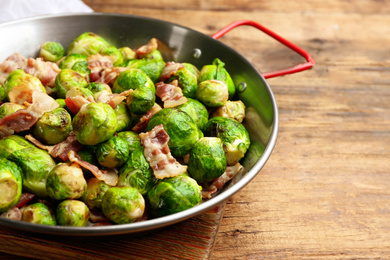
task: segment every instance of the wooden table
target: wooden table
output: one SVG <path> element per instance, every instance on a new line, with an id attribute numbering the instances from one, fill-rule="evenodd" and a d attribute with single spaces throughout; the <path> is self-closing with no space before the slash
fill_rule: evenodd
<path id="1" fill-rule="evenodd" d="M 216 228 L 211 230 L 200 229 L 199 237 L 188 237 L 188 242 L 203 238 L 196 248 L 186 247 L 184 242 L 172 245 L 172 250 L 166 250 L 160 245 L 153 248 L 162 252 L 161 257 L 197 259 L 203 258 L 226 259 L 390 259 L 390 2 L 362 0 L 350 1 L 340 0 L 320 1 L 308 0 L 294 1 L 276 0 L 236 1 L 228 0 L 210 1 L 202 0 L 174 1 L 84 0 L 94 11 L 123 13 L 152 17 L 180 24 L 210 35 L 231 22 L 240 19 L 254 20 L 271 29 L 309 52 L 317 62 L 312 70 L 268 80 L 277 100 L 280 116 L 279 137 L 274 151 L 266 165 L 251 183 L 234 196 L 227 204 L 218 230 L 218 224 L 224 208 L 202 215 L 154 235 L 143 237 L 139 244 L 152 245 L 165 236 L 175 236 L 175 230 L 187 229 L 191 234 L 199 223 L 214 224 Z M 302 62 L 301 58 L 253 28 L 239 28 L 220 39 L 239 51 L 262 72 L 270 71 Z M 126 250 L 118 246 L 108 254 L 99 256 L 123 259 L 127 257 L 121 253 Z M 80 250 L 75 256 L 84 257 L 89 252 Z M 10 255 L 4 254 L 3 259 L 10 259 Z M 203 231 L 211 235 L 202 237 Z M 58 248 L 65 248 L 59 241 Z M 130 241 L 136 248 L 135 240 Z M 22 236 L 21 241 L 29 241 Z M 177 250 L 175 254 L 167 251 Z"/>

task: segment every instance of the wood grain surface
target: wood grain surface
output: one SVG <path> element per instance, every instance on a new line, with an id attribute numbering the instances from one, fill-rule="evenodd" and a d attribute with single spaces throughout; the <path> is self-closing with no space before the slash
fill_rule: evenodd
<path id="1" fill-rule="evenodd" d="M 269 1 L 197 0 L 180 1 L 166 0 L 155 1 L 115 0 L 84 0 L 94 11 L 131 14 L 156 18 L 180 24 L 210 35 L 232 22 L 241 19 L 253 20 L 271 29 L 309 52 L 317 62 L 312 70 L 268 80 L 277 101 L 280 117 L 280 124 L 278 140 L 272 155 L 266 165 L 252 182 L 234 196 L 226 205 L 216 239 L 209 237 L 210 246 L 199 245 L 200 255 L 186 255 L 185 246 L 174 255 L 161 255 L 171 259 L 187 258 L 192 259 L 208 258 L 215 259 L 390 259 L 390 0 L 331 0 L 327 1 L 309 0 L 292 1 L 278 0 Z M 262 72 L 270 71 L 302 62 L 301 58 L 255 29 L 243 27 L 232 31 L 220 40 L 236 49 L 250 61 Z M 116 256 L 114 251 L 102 257 L 124 257 L 122 251 L 118 249 Z M 72 248 L 81 258 L 85 256 L 80 246 Z M 194 224 L 208 214 L 189 220 Z M 214 215 L 208 221 L 219 221 L 220 215 Z M 148 237 L 139 243 L 151 243 Z M 211 255 L 212 245 L 215 241 L 215 246 Z M 156 233 L 152 239 L 161 235 Z M 107 244 L 115 245 L 114 241 Z"/>

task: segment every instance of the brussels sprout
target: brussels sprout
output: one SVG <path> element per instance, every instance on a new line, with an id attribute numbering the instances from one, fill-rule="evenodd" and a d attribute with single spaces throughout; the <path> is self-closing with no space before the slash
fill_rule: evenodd
<path id="1" fill-rule="evenodd" d="M 82 54 L 77 53 L 73 53 L 65 57 L 59 64 L 59 68 L 62 69 L 71 69 L 77 72 L 83 76 L 84 77 L 88 77 L 90 73 L 90 71 L 88 67 L 87 56 Z"/>
<path id="2" fill-rule="evenodd" d="M 222 81 L 226 83 L 228 87 L 229 98 L 231 99 L 234 95 L 236 91 L 234 82 L 233 81 L 226 69 L 224 68 L 225 64 L 220 59 L 216 58 L 213 62 L 212 65 L 207 65 L 203 66 L 200 72 L 199 79 L 200 82 L 208 80 L 218 80 Z"/>
<path id="3" fill-rule="evenodd" d="M 110 168 L 116 168 L 122 166 L 126 162 L 129 157 L 129 146 L 126 139 L 121 138 L 116 136 L 114 136 L 106 141 L 99 144 L 96 151 L 96 157 L 100 165 Z"/>
<path id="4" fill-rule="evenodd" d="M 240 100 L 236 101 L 230 101 L 228 100 L 224 105 L 218 108 L 212 113 L 212 117 L 219 117 L 217 116 L 224 117 L 228 117 L 236 120 L 241 123 L 243 120 L 245 116 L 245 107 L 244 103 Z"/>
<path id="5" fill-rule="evenodd" d="M 62 45 L 60 43 L 56 42 L 48 41 L 50 42 L 46 42 L 41 45 L 39 53 L 39 57 L 43 58 L 43 60 L 53 62 L 55 62 L 61 59 L 64 55 L 65 50 L 64 49 Z"/>
<path id="6" fill-rule="evenodd" d="M 139 150 L 143 151 L 143 149 L 144 149 L 139 136 L 140 135 L 135 132 L 131 131 L 128 131 L 118 132 L 117 136 L 123 139 L 126 139 L 128 144 L 129 144 L 129 152 L 131 153 L 137 150 Z"/>
<path id="7" fill-rule="evenodd" d="M 154 217 L 160 217 L 180 212 L 187 209 L 191 208 L 201 203 L 202 197 L 201 192 L 202 188 L 198 185 L 196 181 L 190 177 L 184 174 L 180 175 L 175 177 L 170 178 L 166 178 L 162 180 L 148 192 L 147 197 L 149 209 L 150 214 Z"/>
<path id="8" fill-rule="evenodd" d="M 114 67 L 116 67 L 122 64 L 124 60 L 123 61 L 123 57 L 121 53 L 116 47 L 112 46 L 109 46 L 104 48 L 100 51 L 100 55 L 101 54 L 105 56 L 111 56 L 115 57 L 115 59 L 113 63 Z"/>
<path id="9" fill-rule="evenodd" d="M 141 115 L 148 113 L 147 112 L 151 110 L 154 105 L 155 101 L 155 96 L 151 89 L 146 87 L 139 87 L 129 94 L 126 100 L 126 104 L 132 114 Z"/>
<path id="10" fill-rule="evenodd" d="M 192 147 L 199 139 L 200 131 L 197 126 L 194 120 L 185 112 L 176 108 L 164 108 L 154 115 L 153 115 L 149 122 L 147 127 L 147 131 L 149 131 L 159 124 L 163 125 L 164 129 L 170 137 L 168 144 L 172 155 L 176 157 L 181 157 L 189 153 Z"/>
<path id="11" fill-rule="evenodd" d="M 65 108 L 66 110 L 67 106 L 65 102 L 65 99 L 56 99 L 55 101 L 58 103 L 60 108 Z"/>
<path id="12" fill-rule="evenodd" d="M 8 103 L 3 103 L 0 107 L 0 119 L 1 119 L 6 116 L 11 114 L 21 109 L 25 109 L 26 107 L 22 105 L 14 103 L 6 102 Z"/>
<path id="13" fill-rule="evenodd" d="M 77 139 L 81 144 L 94 145 L 98 144 L 107 140 L 114 134 L 117 128 L 117 120 L 116 115 L 114 109 L 110 105 L 103 103 L 88 103 L 90 104 L 83 105 L 80 110 L 73 119 L 72 126 Z"/>
<path id="14" fill-rule="evenodd" d="M 21 169 L 23 182 L 23 189 L 27 192 L 33 193 L 42 198 L 47 196 L 46 185 L 46 180 L 49 173 L 56 165 L 51 156 L 45 151 L 38 148 L 23 137 L 15 135 L 11 135 L 0 140 L 0 158 L 5 158 L 16 163 L 19 167 Z"/>
<path id="15" fill-rule="evenodd" d="M 66 92 L 66 98 L 72 97 L 81 96 L 87 99 L 88 96 L 93 96 L 93 93 L 88 89 L 84 87 L 81 87 L 77 86 L 70 89 L 70 90 Z"/>
<path id="16" fill-rule="evenodd" d="M 200 72 L 196 66 L 190 63 L 182 63 L 182 65 L 184 65 L 192 74 L 196 76 L 197 80 L 199 78 L 200 74 Z"/>
<path id="17" fill-rule="evenodd" d="M 222 141 L 218 138 L 214 137 L 203 137 L 196 143 L 190 152 L 190 155 L 188 165 L 188 171 L 189 175 L 193 178 L 199 183 L 204 183 L 209 182 L 217 178 L 223 174 L 226 169 L 226 159 Z"/>
<path id="18" fill-rule="evenodd" d="M 198 88 L 196 95 L 197 99 L 203 103 L 205 105 L 211 107 L 218 107 L 223 105 L 227 102 L 228 98 L 228 89 L 227 85 L 223 81 L 215 80 L 207 80 L 199 83 Z"/>
<path id="19" fill-rule="evenodd" d="M 22 221 L 38 224 L 49 225 L 56 225 L 56 220 L 54 215 L 51 209 L 45 204 L 39 202 L 26 206 L 24 209 L 22 215 Z"/>
<path id="20" fill-rule="evenodd" d="M 82 160 L 87 162 L 93 165 L 98 165 L 98 162 L 96 156 L 96 151 L 97 147 L 96 146 L 84 145 L 83 146 L 80 151 L 77 152 L 78 155 Z M 91 174 L 91 176 L 93 176 L 91 172 L 88 169 L 82 168 L 84 174 Z"/>
<path id="21" fill-rule="evenodd" d="M 0 158 L 0 212 L 4 212 L 6 211 L 18 203 L 20 199 L 22 191 L 22 181 L 21 172 L 19 168 L 15 163 L 3 158 Z"/>
<path id="22" fill-rule="evenodd" d="M 113 93 L 120 93 L 127 90 L 132 89 L 136 89 L 142 86 L 146 87 L 152 90 L 153 94 L 155 94 L 155 86 L 153 82 L 142 70 L 136 69 L 128 69 L 128 70 L 121 72 L 115 82 L 112 89 Z"/>
<path id="23" fill-rule="evenodd" d="M 2 101 L 6 100 L 7 96 L 7 95 L 4 84 L 3 82 L 0 82 L 0 101 Z"/>
<path id="24" fill-rule="evenodd" d="M 158 83 L 161 74 L 165 66 L 165 62 L 163 60 L 147 59 L 134 59 L 132 60 L 128 60 L 121 66 L 123 67 L 139 69 L 143 71 L 154 83 Z"/>
<path id="25" fill-rule="evenodd" d="M 30 89 L 37 90 L 41 92 L 46 93 L 46 91 L 44 87 L 39 79 L 31 75 L 26 73 L 21 69 L 17 69 L 17 70 L 12 71 L 7 77 L 4 84 L 5 92 L 6 95 L 8 96 L 9 91 L 14 87 L 25 83 L 25 87 Z"/>
<path id="26" fill-rule="evenodd" d="M 199 101 L 195 99 L 189 98 L 186 99 L 189 100 L 185 103 L 176 107 L 177 108 L 189 114 L 196 123 L 199 129 L 203 131 L 203 129 L 206 124 L 208 120 L 209 115 L 206 107 Z"/>
<path id="27" fill-rule="evenodd" d="M 143 57 L 143 58 L 157 60 L 163 60 L 163 58 L 162 53 L 158 50 L 156 49 L 149 53 L 144 56 Z"/>
<path id="28" fill-rule="evenodd" d="M 110 45 L 105 39 L 98 35 L 94 33 L 90 32 L 86 32 L 76 37 L 69 46 L 67 52 L 69 54 L 77 53 L 82 54 L 89 56 L 93 54 L 100 53 L 105 47 L 109 47 Z"/>
<path id="29" fill-rule="evenodd" d="M 96 177 L 93 177 L 87 180 L 87 187 L 84 193 L 81 198 L 82 201 L 87 205 L 89 209 L 97 208 L 101 208 L 102 203 L 102 199 L 105 193 L 111 186 L 108 185 L 103 181 L 98 180 Z"/>
<path id="30" fill-rule="evenodd" d="M 87 226 L 89 218 L 90 212 L 88 208 L 84 202 L 77 200 L 65 200 L 58 204 L 56 211 L 56 216 L 57 224 L 63 226 L 79 226 L 77 227 Z"/>
<path id="31" fill-rule="evenodd" d="M 118 174 L 119 176 L 117 186 L 129 186 L 135 188 L 143 195 L 144 195 L 158 182 L 154 175 L 153 171 L 150 166 L 144 155 L 142 150 L 136 150 L 130 154 L 129 158 L 124 165 L 120 170 Z"/>
<path id="32" fill-rule="evenodd" d="M 226 156 L 227 165 L 233 165 L 237 163 L 241 158 L 243 158 L 250 144 L 249 134 L 243 125 L 235 120 L 227 117 L 214 117 L 209 120 L 205 127 L 204 134 L 211 137 L 218 137 L 222 140 Z"/>
<path id="33" fill-rule="evenodd" d="M 192 69 L 190 70 L 187 68 L 185 64 L 183 65 L 185 66 L 177 70 L 176 74 L 171 77 L 168 81 L 168 82 L 172 82 L 174 80 L 178 80 L 178 85 L 182 90 L 184 96 L 188 98 L 196 98 L 197 91 L 198 85 L 198 81 L 197 76 L 192 73 Z"/>
<path id="34" fill-rule="evenodd" d="M 104 194 L 102 202 L 102 210 L 105 216 L 109 218 L 113 222 L 119 224 L 132 223 L 137 219 L 142 217 L 145 209 L 145 202 L 143 196 L 139 193 L 137 189 L 130 187 L 125 186 L 123 187 L 112 187 Z"/>
<path id="35" fill-rule="evenodd" d="M 47 192 L 50 197 L 57 200 L 72 199 L 76 199 L 81 197 L 87 187 L 87 184 L 83 174 L 83 172 L 79 165 L 74 163 L 58 163 L 51 171 L 47 177 L 46 186 Z"/>
<path id="36" fill-rule="evenodd" d="M 126 130 L 129 128 L 132 123 L 133 119 L 131 114 L 129 110 L 124 102 L 122 102 L 116 107 L 114 111 L 115 111 L 117 119 L 117 128 L 116 130 L 117 132 L 121 131 Z"/>
<path id="37" fill-rule="evenodd" d="M 59 143 L 66 139 L 71 130 L 71 117 L 69 113 L 63 108 L 57 108 L 49 112 L 46 112 L 36 123 L 32 128 L 32 135 L 40 141 L 46 144 L 51 145 Z"/>
<path id="38" fill-rule="evenodd" d="M 122 56 L 124 61 L 134 59 L 136 58 L 136 54 L 135 51 L 128 47 L 122 47 L 118 49 Z"/>
<path id="39" fill-rule="evenodd" d="M 79 61 L 73 65 L 71 69 L 79 73 L 80 74 L 89 81 L 90 77 L 89 77 L 91 72 L 89 68 L 88 67 L 88 62 L 86 61 Z"/>
<path id="40" fill-rule="evenodd" d="M 55 79 L 55 86 L 53 89 L 57 96 L 57 98 L 64 98 L 66 97 L 66 93 L 72 88 L 77 87 L 85 87 L 88 83 L 84 77 L 79 73 L 73 70 L 69 69 L 62 69 L 57 75 Z"/>
<path id="41" fill-rule="evenodd" d="M 91 94 L 96 101 L 99 96 L 99 95 L 105 92 L 106 93 L 109 95 L 112 94 L 112 91 L 109 85 L 105 84 L 106 83 L 91 82 L 84 87 L 93 93 Z"/>

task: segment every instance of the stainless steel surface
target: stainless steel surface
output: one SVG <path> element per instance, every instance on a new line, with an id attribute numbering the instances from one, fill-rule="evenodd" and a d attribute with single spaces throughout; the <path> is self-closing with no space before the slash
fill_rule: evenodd
<path id="1" fill-rule="evenodd" d="M 104 37 L 117 47 L 128 46 L 135 48 L 147 43 L 150 38 L 155 37 L 162 41 L 171 49 L 173 57 L 177 62 L 189 62 L 200 68 L 205 64 L 209 64 L 217 57 L 223 60 L 236 85 L 244 83 L 248 86 L 243 93 L 239 93 L 238 97 L 247 105 L 247 118 L 245 124 L 249 131 L 252 143 L 258 145 L 251 148 L 242 164 L 246 167 L 246 172 L 233 180 L 231 184 L 223 189 L 213 198 L 185 211 L 168 216 L 130 224 L 95 227 L 69 227 L 40 225 L 0 218 L 0 225 L 22 230 L 59 235 L 108 235 L 140 232 L 159 228 L 179 222 L 211 209 L 226 200 L 241 189 L 254 178 L 267 161 L 275 145 L 278 131 L 278 112 L 276 103 L 270 87 L 258 71 L 243 57 L 230 47 L 211 37 L 182 26 L 159 20 L 141 17 L 117 14 L 95 13 L 91 14 L 77 14 L 57 16 L 49 16 L 26 19 L 14 22 L 0 24 L 0 36 L 7 41 L 2 41 L 0 53 L 0 62 L 16 51 L 27 57 L 33 57 L 37 56 L 40 44 L 46 41 L 58 41 L 67 47 L 75 37 L 86 31 L 94 32 Z M 265 149 L 261 156 L 256 151 Z"/>

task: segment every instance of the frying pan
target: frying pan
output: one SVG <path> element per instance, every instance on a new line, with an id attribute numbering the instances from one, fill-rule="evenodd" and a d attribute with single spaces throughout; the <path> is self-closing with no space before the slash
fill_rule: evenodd
<path id="1" fill-rule="evenodd" d="M 200 68 L 206 64 L 210 64 L 217 57 L 226 63 L 226 68 L 229 72 L 238 89 L 237 98 L 241 99 L 247 107 L 245 125 L 250 135 L 252 145 L 242 163 L 245 168 L 244 172 L 238 175 L 212 198 L 190 209 L 172 215 L 135 223 L 118 225 L 94 227 L 78 227 L 46 226 L 0 218 L 0 225 L 15 229 L 33 232 L 57 235 L 71 235 L 84 236 L 111 235 L 149 231 L 179 222 L 216 207 L 225 201 L 251 181 L 265 164 L 271 154 L 276 142 L 278 130 L 278 111 L 274 95 L 265 79 L 309 69 L 315 62 L 308 53 L 264 27 L 252 21 L 240 21 L 232 23 L 212 36 L 206 35 L 191 29 L 175 24 L 151 18 L 119 14 L 98 13 L 86 14 L 44 16 L 26 19 L 0 24 L 0 34 L 2 41 L 0 53 L 0 61 L 4 60 L 13 53 L 17 52 L 27 57 L 36 57 L 41 43 L 48 41 L 57 41 L 66 47 L 80 34 L 88 31 L 96 33 L 107 39 L 112 45 L 120 47 L 125 46 L 136 48 L 146 43 L 154 36 L 167 46 L 161 50 L 164 55 L 168 55 L 170 60 L 178 62 L 189 62 Z M 217 39 L 234 28 L 243 25 L 253 26 L 279 41 L 304 57 L 307 62 L 294 67 L 261 75 L 246 59 L 233 49 L 219 41 Z"/>

